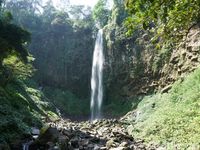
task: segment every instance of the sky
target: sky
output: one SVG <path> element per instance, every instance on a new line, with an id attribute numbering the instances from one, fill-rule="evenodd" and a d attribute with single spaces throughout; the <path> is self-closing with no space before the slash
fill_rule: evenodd
<path id="1" fill-rule="evenodd" d="M 70 3 L 73 5 L 85 5 L 89 6 L 94 7 L 94 6 L 97 2 L 99 0 L 70 0 Z"/>
<path id="2" fill-rule="evenodd" d="M 97 2 L 99 0 L 69 0 L 70 2 L 70 4 L 75 5 L 84 5 L 92 7 L 94 7 L 94 6 Z M 52 0 L 55 6 L 58 6 L 60 1 L 62 1 L 60 0 Z M 112 5 L 112 1 L 114 0 L 108 0 L 110 4 L 111 5 Z M 43 0 L 43 2 L 49 1 L 47 0 Z M 62 0 L 63 1 L 65 0 Z"/>

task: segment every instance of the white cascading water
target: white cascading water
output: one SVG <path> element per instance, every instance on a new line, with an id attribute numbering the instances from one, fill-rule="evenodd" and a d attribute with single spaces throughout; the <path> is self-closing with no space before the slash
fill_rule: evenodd
<path id="1" fill-rule="evenodd" d="M 103 46 L 103 31 L 101 28 L 98 32 L 96 40 L 95 47 L 93 54 L 92 74 L 91 79 L 91 100 L 90 104 L 91 112 L 91 120 L 94 120 L 99 119 L 102 117 L 101 114 L 101 109 L 103 97 L 103 65 L 104 61 Z"/>

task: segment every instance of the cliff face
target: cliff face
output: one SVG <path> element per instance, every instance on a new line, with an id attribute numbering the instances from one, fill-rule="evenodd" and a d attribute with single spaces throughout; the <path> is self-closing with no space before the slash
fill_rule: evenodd
<path id="1" fill-rule="evenodd" d="M 33 33 L 33 37 L 32 42 L 30 46 L 31 52 L 35 58 L 34 66 L 38 69 L 37 75 L 37 79 L 39 83 L 43 86 L 49 86 L 57 88 L 67 89 L 74 93 L 80 97 L 87 97 L 90 92 L 90 80 L 92 61 L 92 53 L 94 45 L 94 40 L 92 36 L 92 29 L 82 28 L 76 31 L 71 25 L 62 27 L 54 25 L 51 25 L 48 33 L 45 31 L 39 34 Z M 84 35 L 84 38 L 81 36 Z"/>
<path id="2" fill-rule="evenodd" d="M 188 73 L 192 71 L 197 68 L 200 63 L 200 24 L 195 25 L 189 30 L 187 35 L 177 47 L 173 46 L 173 48 L 167 45 L 161 48 L 157 48 L 150 42 L 151 38 L 149 34 L 144 31 L 136 31 L 131 37 L 127 38 L 126 33 L 126 29 L 123 24 L 123 16 L 125 19 L 125 15 L 120 14 L 122 7 L 120 9 L 117 5 L 113 10 L 115 17 L 112 17 L 109 24 L 104 28 L 105 38 L 105 51 L 106 55 L 105 72 L 105 81 L 107 89 L 107 94 L 106 95 L 108 99 L 113 96 L 121 99 L 138 95 L 143 95 L 156 90 L 160 90 L 165 93 L 170 87 L 173 82 L 183 77 Z"/>
<path id="3" fill-rule="evenodd" d="M 159 73 L 161 74 L 161 80 L 158 82 L 161 87 L 162 87 L 167 84 L 169 84 L 178 79 L 181 77 L 183 77 L 188 73 L 192 71 L 197 68 L 200 63 L 200 25 L 198 24 L 196 25 L 194 25 L 189 31 L 187 36 L 183 42 L 181 42 L 179 46 L 175 49 L 171 53 L 169 62 L 164 65 Z"/>

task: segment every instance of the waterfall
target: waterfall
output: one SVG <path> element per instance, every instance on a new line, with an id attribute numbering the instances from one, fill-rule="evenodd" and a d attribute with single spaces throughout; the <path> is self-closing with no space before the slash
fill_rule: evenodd
<path id="1" fill-rule="evenodd" d="M 94 50 L 93 55 L 92 73 L 91 80 L 91 100 L 90 104 L 91 112 L 91 120 L 100 119 L 101 117 L 101 109 L 103 97 L 103 65 L 104 61 L 103 46 L 103 31 L 101 28 L 98 32 L 97 36 Z"/>

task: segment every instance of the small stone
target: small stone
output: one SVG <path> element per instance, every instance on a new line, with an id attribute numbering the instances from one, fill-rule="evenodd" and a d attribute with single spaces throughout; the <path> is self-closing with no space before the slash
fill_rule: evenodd
<path id="1" fill-rule="evenodd" d="M 87 147 L 91 149 L 92 148 L 94 148 L 94 145 L 93 144 L 89 144 Z"/>
<path id="2" fill-rule="evenodd" d="M 123 142 L 118 146 L 123 147 L 127 147 L 128 146 L 128 142 Z"/>
<path id="3" fill-rule="evenodd" d="M 60 136 L 58 139 L 59 144 L 61 148 L 62 149 L 63 149 L 68 146 L 69 138 L 65 136 Z"/>
<path id="4" fill-rule="evenodd" d="M 193 56 L 191 59 L 191 61 L 198 61 L 198 56 Z"/>
<path id="5" fill-rule="evenodd" d="M 114 143 L 113 139 L 110 140 L 106 142 L 106 146 L 107 148 L 111 148 L 112 147 Z"/>
<path id="6" fill-rule="evenodd" d="M 47 144 L 49 148 L 53 148 L 54 147 L 54 143 L 52 142 L 47 142 Z"/>
<path id="7" fill-rule="evenodd" d="M 87 138 L 86 140 L 84 139 L 80 141 L 79 144 L 80 145 L 81 145 L 85 146 L 89 144 L 89 140 Z"/>
<path id="8" fill-rule="evenodd" d="M 172 87 L 172 85 L 169 85 L 165 87 L 161 90 L 161 93 L 165 93 L 169 91 Z"/>
<path id="9" fill-rule="evenodd" d="M 120 147 L 116 148 L 112 148 L 109 150 L 125 150 L 127 148 L 125 147 Z"/>
<path id="10" fill-rule="evenodd" d="M 94 150 L 100 150 L 100 147 L 97 145 L 95 145 L 94 148 Z"/>
<path id="11" fill-rule="evenodd" d="M 34 135 L 39 135 L 40 134 L 40 130 L 37 128 L 33 127 L 32 129 L 31 127 L 31 134 Z"/>
<path id="12" fill-rule="evenodd" d="M 114 123 L 118 123 L 118 120 L 117 119 L 113 119 L 112 123 L 113 122 Z"/>
<path id="13" fill-rule="evenodd" d="M 54 146 L 52 150 L 60 150 L 58 146 Z"/>
<path id="14" fill-rule="evenodd" d="M 144 149 L 146 147 L 142 144 L 137 146 L 139 149 Z"/>
<path id="15" fill-rule="evenodd" d="M 62 134 L 63 132 L 63 135 L 65 135 L 69 137 L 73 136 L 72 135 L 72 133 L 71 132 L 67 130 L 63 130 Z"/>
<path id="16" fill-rule="evenodd" d="M 93 125 L 98 123 L 98 120 L 95 120 L 93 121 L 92 122 Z"/>
<path id="17" fill-rule="evenodd" d="M 70 141 L 71 145 L 75 148 L 78 148 L 79 147 L 78 140 L 79 139 L 75 138 Z"/>
<path id="18" fill-rule="evenodd" d="M 38 135 L 34 135 L 31 137 L 35 140 L 40 136 Z"/>
<path id="19" fill-rule="evenodd" d="M 90 141 L 94 143 L 98 143 L 100 140 L 99 138 L 95 137 L 91 138 Z"/>
<path id="20" fill-rule="evenodd" d="M 107 150 L 107 147 L 100 147 L 100 150 Z"/>

